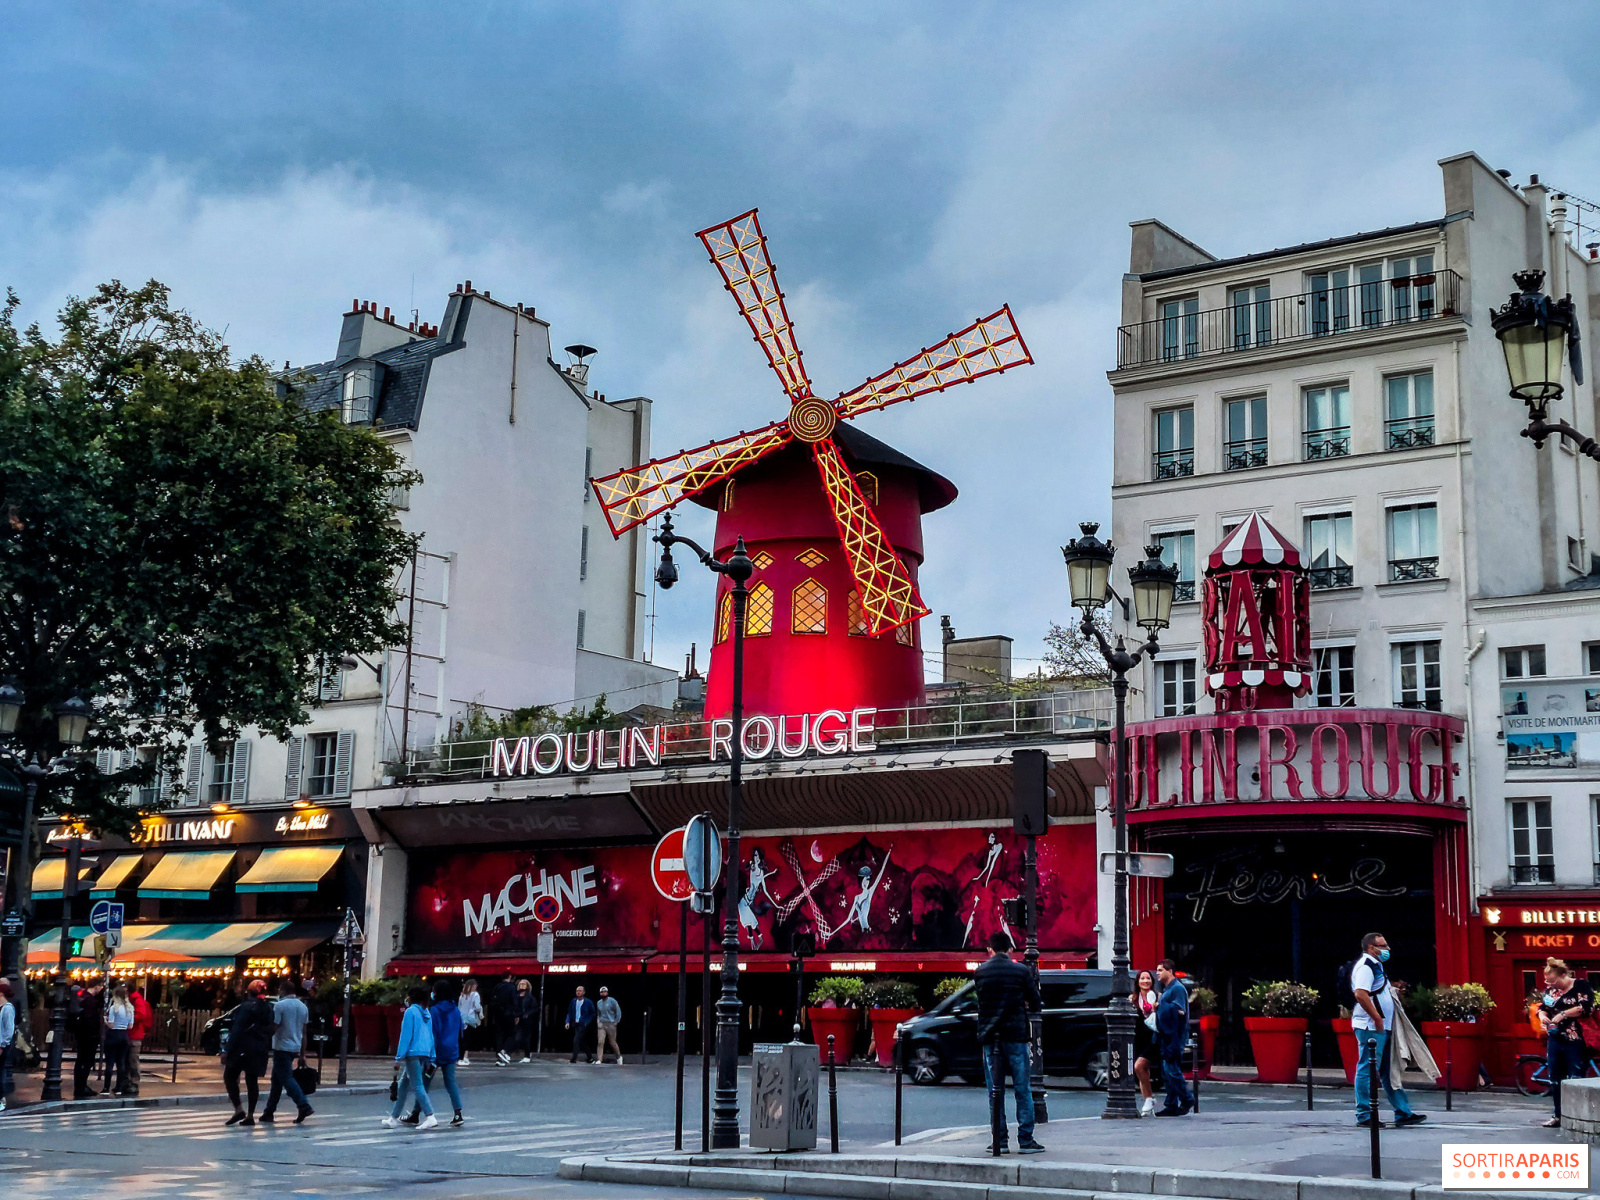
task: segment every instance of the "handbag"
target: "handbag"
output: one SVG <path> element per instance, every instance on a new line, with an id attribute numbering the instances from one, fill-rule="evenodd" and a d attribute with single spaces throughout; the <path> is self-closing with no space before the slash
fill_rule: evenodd
<path id="1" fill-rule="evenodd" d="M 320 1081 L 320 1073 L 317 1069 L 303 1063 L 291 1071 L 291 1076 L 304 1095 L 309 1095 L 315 1093 Z"/>

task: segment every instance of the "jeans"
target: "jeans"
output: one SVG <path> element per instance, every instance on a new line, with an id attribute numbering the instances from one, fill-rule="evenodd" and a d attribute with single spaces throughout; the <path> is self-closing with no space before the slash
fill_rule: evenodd
<path id="1" fill-rule="evenodd" d="M 984 1070 L 994 1136 L 1000 1146 L 1006 1144 L 1006 1128 L 1004 1118 L 1004 1073 L 1009 1072 L 1012 1078 L 1017 1120 L 1018 1143 L 1024 1145 L 1033 1139 L 1035 1116 L 1030 1080 L 1029 1042 L 1001 1042 L 983 1047 Z M 997 1058 L 1002 1078 L 996 1081 L 994 1068 Z"/>
<path id="2" fill-rule="evenodd" d="M 10 1070 L 10 1061 L 14 1051 L 12 1046 L 0 1046 L 0 1102 L 4 1102 L 7 1094 L 13 1087 Z"/>
<path id="3" fill-rule="evenodd" d="M 82 1098 L 94 1095 L 90 1080 L 98 1053 L 98 1039 L 92 1040 L 85 1034 L 79 1034 L 76 1038 L 77 1047 L 74 1068 L 74 1098 Z"/>
<path id="4" fill-rule="evenodd" d="M 104 1047 L 107 1061 L 106 1076 L 110 1089 L 119 1094 L 125 1092 L 128 1086 L 127 1069 L 127 1059 L 129 1040 L 126 1030 L 107 1029 Z"/>
<path id="5" fill-rule="evenodd" d="M 1182 1059 L 1179 1055 L 1168 1056 L 1164 1054 L 1161 1060 L 1161 1069 L 1166 1090 L 1164 1102 L 1165 1109 L 1174 1111 L 1192 1107 L 1193 1101 L 1183 1071 Z"/>
<path id="6" fill-rule="evenodd" d="M 294 1062 L 302 1053 L 298 1050 L 276 1050 L 272 1051 L 273 1062 L 271 1082 L 267 1103 L 263 1111 L 263 1116 L 275 1113 L 281 1094 L 286 1093 L 298 1111 L 304 1111 L 310 1107 L 303 1091 L 293 1077 Z"/>
<path id="7" fill-rule="evenodd" d="M 417 1105 L 424 1114 L 431 1116 L 434 1110 L 429 1099 L 423 1079 L 423 1070 L 430 1060 L 420 1056 L 409 1056 L 404 1061 L 404 1073 L 401 1079 L 397 1093 L 397 1098 L 392 1107 L 391 1116 L 398 1119 L 405 1110 L 405 1106 L 408 1099 L 408 1092 L 415 1096 Z"/>
<path id="8" fill-rule="evenodd" d="M 1382 1088 L 1396 1116 L 1409 1116 L 1412 1111 L 1405 1090 L 1393 1088 L 1391 1081 L 1391 1039 L 1388 1031 L 1376 1032 L 1370 1029 L 1357 1028 L 1353 1030 L 1357 1039 L 1360 1055 L 1356 1071 L 1355 1086 L 1358 1121 L 1365 1121 L 1376 1116 L 1370 1076 L 1372 1051 L 1368 1044 L 1369 1039 L 1377 1039 L 1378 1071 Z"/>
<path id="9" fill-rule="evenodd" d="M 1554 1103 L 1554 1116 L 1559 1119 L 1561 1115 L 1561 1080 L 1569 1078 L 1581 1079 L 1586 1075 L 1589 1055 L 1586 1045 L 1581 1041 L 1573 1042 L 1553 1036 L 1547 1036 L 1547 1065 Z"/>
<path id="10" fill-rule="evenodd" d="M 594 1056 L 593 1051 L 596 1028 L 593 1022 L 574 1026 L 572 1030 L 572 1052 L 570 1061 L 576 1062 L 578 1055 L 583 1054 L 587 1061 L 592 1061 Z"/>
<path id="11" fill-rule="evenodd" d="M 442 1076 L 445 1088 L 450 1098 L 453 1110 L 459 1113 L 464 1108 L 456 1080 L 457 1061 L 453 1060 L 438 1062 L 438 1072 Z"/>

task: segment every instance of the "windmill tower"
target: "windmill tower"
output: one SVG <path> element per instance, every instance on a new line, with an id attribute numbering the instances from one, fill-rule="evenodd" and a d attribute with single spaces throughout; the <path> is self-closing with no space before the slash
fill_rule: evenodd
<path id="1" fill-rule="evenodd" d="M 818 398 L 807 375 L 755 210 L 698 233 L 775 372 L 791 406 L 785 420 L 592 481 L 614 536 L 689 498 L 719 511 L 714 553 L 724 555 L 741 535 L 756 565 L 746 619 L 745 700 L 747 712 L 780 715 L 869 706 L 891 708 L 923 701 L 921 648 L 914 623 L 927 613 L 915 580 L 922 559 L 921 514 L 947 505 L 957 494 L 950 482 L 842 421 L 1033 361 L 1007 306 L 830 401 Z M 731 607 L 726 577 L 719 580 L 706 707 L 707 716 L 723 716 L 730 709 Z"/>

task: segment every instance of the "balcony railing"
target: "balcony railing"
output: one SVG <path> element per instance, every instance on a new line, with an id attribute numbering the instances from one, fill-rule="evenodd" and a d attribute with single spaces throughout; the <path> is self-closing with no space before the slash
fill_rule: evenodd
<path id="1" fill-rule="evenodd" d="M 1267 443 L 1265 438 L 1230 441 L 1224 444 L 1225 458 L 1225 470 L 1232 471 L 1263 466 L 1267 464 Z"/>
<path id="2" fill-rule="evenodd" d="M 1153 456 L 1153 476 L 1156 480 L 1192 476 L 1194 472 L 1194 452 L 1192 448 L 1155 452 Z"/>
<path id="3" fill-rule="evenodd" d="M 1554 863 L 1540 863 L 1538 864 L 1512 864 L 1511 869 L 1512 882 L 1519 884 L 1555 883 Z"/>
<path id="4" fill-rule="evenodd" d="M 1189 602 L 1195 600 L 1195 584 L 1193 580 L 1185 581 L 1180 580 L 1175 586 L 1174 597 L 1174 602 Z"/>
<path id="5" fill-rule="evenodd" d="M 1438 578 L 1439 556 L 1424 557 L 1390 560 L 1389 565 L 1389 577 L 1391 582 Z"/>
<path id="6" fill-rule="evenodd" d="M 1309 573 L 1312 590 L 1353 586 L 1353 566 L 1342 564 L 1325 567 L 1311 567 Z"/>
<path id="7" fill-rule="evenodd" d="M 1321 289 L 1272 300 L 1156 319 L 1118 328 L 1118 369 L 1253 350 L 1301 340 L 1406 325 L 1459 313 L 1460 277 L 1453 271 L 1443 270 L 1431 274 L 1337 288 Z"/>
<path id="8" fill-rule="evenodd" d="M 1386 448 L 1391 451 L 1435 445 L 1434 417 L 1428 416 L 1390 420 L 1385 423 Z"/>
<path id="9" fill-rule="evenodd" d="M 1304 458 L 1309 461 L 1350 455 L 1350 429 L 1347 425 L 1306 432 L 1304 436 Z"/>

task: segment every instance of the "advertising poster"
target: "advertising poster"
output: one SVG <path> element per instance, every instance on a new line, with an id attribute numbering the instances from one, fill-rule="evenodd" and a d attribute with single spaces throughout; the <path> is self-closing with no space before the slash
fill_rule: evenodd
<path id="1" fill-rule="evenodd" d="M 1507 768 L 1545 770 L 1600 766 L 1600 677 L 1575 680 L 1534 680 L 1502 688 L 1502 719 L 1507 749 Z"/>

